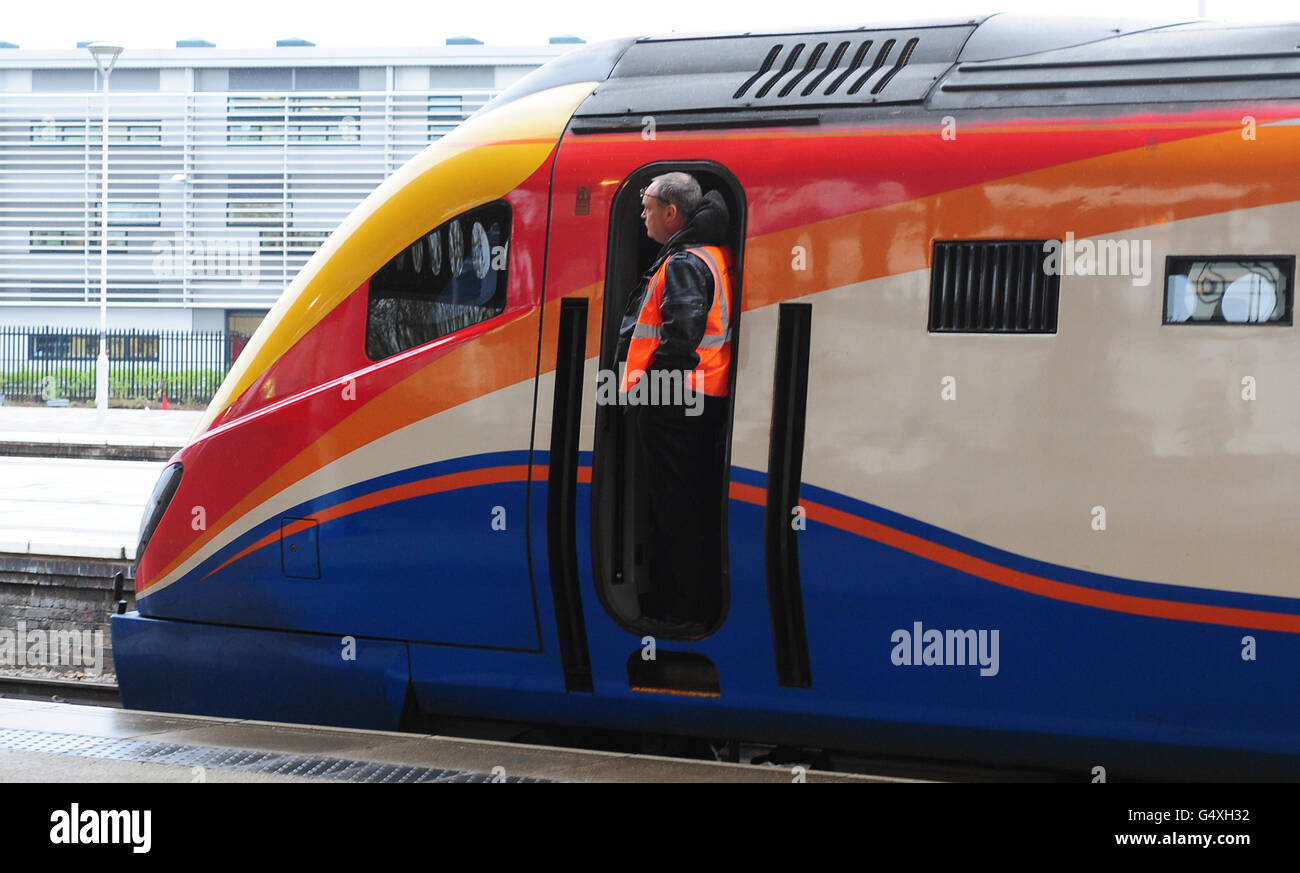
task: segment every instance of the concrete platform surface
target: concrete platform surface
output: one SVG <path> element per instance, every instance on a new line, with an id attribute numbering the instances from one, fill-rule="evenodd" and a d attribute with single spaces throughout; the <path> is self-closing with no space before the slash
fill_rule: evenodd
<path id="1" fill-rule="evenodd" d="M 181 447 L 186 443 L 200 422 L 203 412 L 191 410 L 166 410 L 109 409 L 102 415 L 95 409 L 73 408 L 24 407 L 0 405 L 0 443 L 33 443 L 95 445 Z"/>
<path id="2" fill-rule="evenodd" d="M 134 560 L 143 508 L 165 463 L 159 462 L 0 457 L 0 553 L 27 554 Z"/>
<path id="3" fill-rule="evenodd" d="M 310 781 L 407 782 L 575 781 L 580 782 L 893 782 L 906 780 L 812 771 L 797 773 L 794 768 L 708 762 L 446 737 L 163 714 L 27 700 L 0 699 L 0 782 Z"/>

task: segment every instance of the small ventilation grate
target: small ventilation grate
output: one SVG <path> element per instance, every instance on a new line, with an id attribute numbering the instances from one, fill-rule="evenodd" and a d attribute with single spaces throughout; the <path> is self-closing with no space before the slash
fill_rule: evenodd
<path id="1" fill-rule="evenodd" d="M 876 41 L 870 38 L 861 42 L 845 67 L 840 68 L 853 42 L 843 40 L 831 51 L 831 42 L 818 42 L 805 54 L 809 44 L 801 42 L 788 47 L 780 43 L 769 49 L 760 66 L 732 95 L 733 99 L 742 99 L 757 85 L 751 99 L 796 97 L 805 98 L 813 94 L 829 79 L 822 96 L 834 96 L 846 81 L 856 74 L 856 78 L 842 96 L 855 95 L 875 79 L 875 83 L 867 93 L 878 96 L 910 61 L 920 41 L 919 37 L 911 37 L 897 56 L 890 58 L 899 40 L 889 39 L 879 44 L 869 66 L 864 67 Z"/>
<path id="2" fill-rule="evenodd" d="M 1059 274 L 1048 275 L 1045 240 L 1016 241 L 983 241 L 935 242 L 932 261 L 929 330 L 933 332 L 1013 333 L 1056 333 L 1059 295 Z"/>

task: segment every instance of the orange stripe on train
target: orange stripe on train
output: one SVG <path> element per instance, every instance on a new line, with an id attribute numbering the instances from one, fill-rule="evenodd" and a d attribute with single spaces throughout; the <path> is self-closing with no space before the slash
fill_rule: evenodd
<path id="1" fill-rule="evenodd" d="M 946 566 L 974 577 L 1050 599 L 1117 612 L 1158 618 L 1300 634 L 1300 615 L 1210 605 L 1121 594 L 1063 582 L 1009 568 L 880 523 L 805 499 L 801 503 L 810 519 Z M 387 488 L 354 498 L 312 514 L 310 521 L 295 522 L 285 530 L 293 534 L 313 522 L 321 523 L 397 501 L 476 486 L 529 480 L 528 465 L 507 465 L 441 475 Z M 765 488 L 732 482 L 729 490 L 730 498 L 765 507 L 768 494 Z M 283 532 L 275 531 L 247 547 L 210 572 L 209 577 L 243 557 L 280 539 Z M 531 472 L 532 481 L 546 480 L 548 467 L 534 466 Z M 590 465 L 578 468 L 579 482 L 590 483 Z"/>
<path id="2" fill-rule="evenodd" d="M 1300 615 L 1208 605 L 1120 594 L 1057 581 L 1011 569 L 876 522 L 811 501 L 800 500 L 808 518 L 926 559 L 981 579 L 1051 599 L 1117 612 L 1167 619 L 1293 633 L 1300 633 Z M 730 491 L 732 498 L 765 506 L 766 490 L 755 486 L 733 483 Z"/>

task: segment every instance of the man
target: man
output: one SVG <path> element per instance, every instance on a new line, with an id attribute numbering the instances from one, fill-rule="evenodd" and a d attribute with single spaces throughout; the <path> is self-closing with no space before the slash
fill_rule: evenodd
<path id="1" fill-rule="evenodd" d="M 674 632 L 689 636 L 703 635 L 719 618 L 721 587 L 721 498 L 723 444 L 730 386 L 731 314 L 734 305 L 727 207 L 718 191 L 702 195 L 699 183 L 689 174 L 677 172 L 655 177 L 642 193 L 643 217 L 649 237 L 663 246 L 630 300 L 621 325 L 618 361 L 624 366 L 619 387 L 630 399 L 639 392 L 640 403 L 626 405 L 629 441 L 638 457 L 638 484 L 647 493 L 652 550 L 651 573 L 659 603 L 650 605 L 648 626 L 666 622 Z"/>

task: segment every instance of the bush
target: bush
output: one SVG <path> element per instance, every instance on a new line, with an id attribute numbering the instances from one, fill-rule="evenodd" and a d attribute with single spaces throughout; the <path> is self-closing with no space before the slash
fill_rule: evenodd
<path id="1" fill-rule="evenodd" d="M 109 366 L 109 398 L 112 405 L 155 405 L 161 388 L 172 405 L 206 406 L 223 381 L 226 370 L 218 368 L 172 369 L 146 365 L 133 367 Z M 25 368 L 0 373 L 0 392 L 15 401 L 25 400 L 35 402 L 58 397 L 93 402 L 95 395 L 95 367 L 56 366 L 47 368 Z"/>

